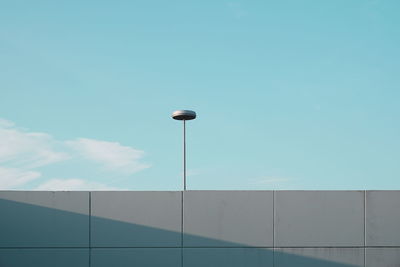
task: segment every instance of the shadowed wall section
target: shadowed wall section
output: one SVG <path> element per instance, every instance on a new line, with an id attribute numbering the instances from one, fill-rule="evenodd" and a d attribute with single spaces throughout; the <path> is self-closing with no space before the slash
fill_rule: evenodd
<path id="1" fill-rule="evenodd" d="M 175 192 L 58 192 L 0 191 L 0 267 L 60 266 L 97 267 L 153 266 L 222 267 L 273 267 L 311 267 L 324 266 L 328 267 L 373 266 L 385 267 L 400 266 L 400 191 L 197 191 Z"/>

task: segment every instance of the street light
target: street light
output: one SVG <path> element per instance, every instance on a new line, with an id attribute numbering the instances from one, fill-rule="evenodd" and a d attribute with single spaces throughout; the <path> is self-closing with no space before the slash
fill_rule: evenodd
<path id="1" fill-rule="evenodd" d="M 196 118 L 196 114 L 194 111 L 188 110 L 177 110 L 172 113 L 172 118 L 176 120 L 183 120 L 183 179 L 184 191 L 186 191 L 186 120 L 192 120 Z"/>

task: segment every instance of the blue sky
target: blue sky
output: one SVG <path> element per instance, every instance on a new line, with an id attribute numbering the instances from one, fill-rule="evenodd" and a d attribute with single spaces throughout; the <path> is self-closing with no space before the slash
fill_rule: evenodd
<path id="1" fill-rule="evenodd" d="M 180 190 L 182 186 L 182 124 L 169 118 L 173 110 L 192 109 L 198 113 L 198 119 L 188 123 L 188 189 L 400 189 L 400 127 L 398 122 L 400 113 L 400 1 L 351 1 L 72 1 L 12 1 L 2 0 L 0 7 L 0 189 L 70 190 L 88 189 L 157 190 Z"/>

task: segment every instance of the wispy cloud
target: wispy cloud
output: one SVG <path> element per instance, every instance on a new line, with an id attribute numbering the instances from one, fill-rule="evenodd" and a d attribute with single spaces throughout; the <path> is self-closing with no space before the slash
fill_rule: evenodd
<path id="1" fill-rule="evenodd" d="M 24 131 L 17 128 L 11 122 L 4 120 L 0 120 L 0 164 L 8 163 L 16 167 L 21 165 L 25 168 L 34 168 L 65 160 L 69 158 L 68 154 L 64 152 L 55 150 L 56 141 L 49 135 L 45 133 Z"/>
<path id="2" fill-rule="evenodd" d="M 69 156 L 66 152 L 60 151 L 56 151 L 55 147 L 57 142 L 48 134 L 37 132 L 30 132 L 16 127 L 13 122 L 4 119 L 0 119 L 0 189 L 13 189 L 17 188 L 42 177 L 41 171 L 34 170 L 40 167 L 65 160 L 69 158 Z"/>
<path id="3" fill-rule="evenodd" d="M 200 170 L 194 169 L 188 169 L 186 172 L 186 176 L 196 176 L 200 174 L 201 172 Z M 180 174 L 183 175 L 183 172 Z"/>
<path id="4" fill-rule="evenodd" d="M 111 172 L 115 172 L 121 175 L 130 175 L 151 166 L 141 162 L 144 152 L 128 146 L 124 146 L 117 142 L 112 142 L 83 138 L 79 138 L 75 140 L 57 140 L 49 134 L 40 132 L 33 132 L 16 127 L 14 123 L 0 118 L 0 189 L 11 189 L 26 188 L 25 186 L 31 182 L 38 179 L 43 180 L 47 178 L 43 174 L 43 167 L 59 162 L 75 159 L 84 160 L 88 162 L 94 162 L 101 170 L 105 170 Z M 89 189 L 93 190 L 110 189 L 109 187 L 95 182 L 91 182 L 81 179 L 53 179 L 46 180 L 36 189 L 47 190 L 82 190 Z"/>
<path id="5" fill-rule="evenodd" d="M 255 183 L 260 184 L 270 185 L 277 184 L 285 183 L 290 181 L 291 180 L 287 178 L 273 177 L 267 177 L 256 181 Z"/>
<path id="6" fill-rule="evenodd" d="M 17 187 L 23 185 L 40 177 L 41 173 L 34 171 L 26 171 L 21 169 L 13 168 L 0 167 L 0 189 L 8 189 Z"/>
<path id="7" fill-rule="evenodd" d="M 14 126 L 14 123 L 10 121 L 0 118 L 0 128 L 9 128 Z"/>
<path id="8" fill-rule="evenodd" d="M 290 189 L 294 188 L 295 185 L 293 183 L 294 179 L 283 177 L 265 176 L 267 177 L 263 177 L 256 179 L 254 179 L 251 184 L 257 188 L 278 189 Z"/>
<path id="9" fill-rule="evenodd" d="M 143 151 L 134 149 L 133 147 L 124 146 L 117 142 L 110 142 L 84 138 L 80 138 L 74 141 L 68 141 L 67 144 L 69 145 L 85 158 L 100 164 L 107 170 L 116 171 L 127 174 L 132 174 L 147 168 L 151 165 L 142 163 L 139 160 L 143 157 L 144 153 Z"/>
<path id="10" fill-rule="evenodd" d="M 41 184 L 34 189 L 37 190 L 44 190 L 61 191 L 65 191 L 88 190 L 118 190 L 117 188 L 111 187 L 108 186 L 100 183 L 92 182 L 87 181 L 82 179 L 51 179 Z"/>

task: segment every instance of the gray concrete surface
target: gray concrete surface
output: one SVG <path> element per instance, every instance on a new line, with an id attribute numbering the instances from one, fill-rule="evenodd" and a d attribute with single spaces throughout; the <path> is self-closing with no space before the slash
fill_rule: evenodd
<path id="1" fill-rule="evenodd" d="M 182 192 L 138 192 L 132 191 L 130 192 L 93 192 L 91 196 L 91 229 L 92 247 L 176 247 L 181 246 L 182 204 Z"/>
<path id="2" fill-rule="evenodd" d="M 142 267 L 177 267 L 181 266 L 181 248 L 122 248 L 104 249 L 98 248 L 100 249 L 92 249 L 91 264 L 92 267 L 131 267 L 135 266 Z"/>
<path id="3" fill-rule="evenodd" d="M 230 267 L 273 267 L 273 253 L 272 249 L 262 248 L 184 248 L 184 266 L 191 267 Z"/>
<path id="4" fill-rule="evenodd" d="M 275 267 L 338 267 L 355 266 L 364 267 L 364 248 L 281 248 L 275 249 L 275 253 L 274 257 Z"/>
<path id="5" fill-rule="evenodd" d="M 399 267 L 400 265 L 400 248 L 367 248 L 366 251 L 366 267 Z"/>
<path id="6" fill-rule="evenodd" d="M 205 191 L 186 191 L 182 200 L 182 192 L 38 192 L 0 191 L 0 267 L 62 266 L 95 267 L 109 266 L 118 267 L 133 266 L 194 267 L 198 266 L 239 267 L 273 266 L 278 267 L 348 267 L 352 266 L 381 267 L 400 267 L 400 191 Z"/>
<path id="7" fill-rule="evenodd" d="M 76 249 L 56 248 L 45 249 L 41 248 L 29 249 L 6 249 L 2 248 L 4 249 L 0 249 L 0 266 L 3 267 L 73 267 L 89 267 L 89 249 Z"/>
<path id="8" fill-rule="evenodd" d="M 364 246 L 364 191 L 276 191 L 274 200 L 275 208 L 275 246 L 280 247 L 333 247 Z"/>
<path id="9" fill-rule="evenodd" d="M 0 247 L 87 247 L 89 244 L 89 192 L 56 192 L 10 191 L 0 191 Z"/>
<path id="10" fill-rule="evenodd" d="M 254 246 L 273 247 L 273 191 L 187 191 L 184 194 L 184 245 L 191 247 L 217 246 L 221 247 L 238 246 Z"/>
<path id="11" fill-rule="evenodd" d="M 366 246 L 400 246 L 400 191 L 366 191 Z"/>

